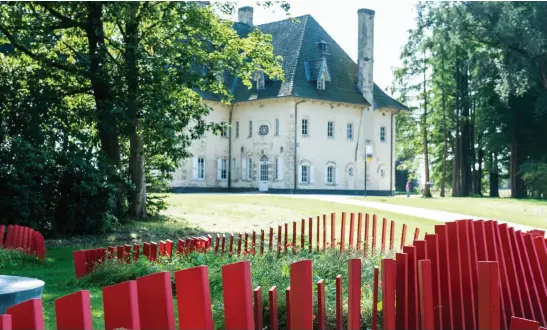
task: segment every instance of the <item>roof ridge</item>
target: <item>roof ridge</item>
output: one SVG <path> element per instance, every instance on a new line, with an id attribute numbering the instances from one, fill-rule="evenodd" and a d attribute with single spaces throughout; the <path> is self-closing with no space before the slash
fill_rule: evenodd
<path id="1" fill-rule="evenodd" d="M 303 18 L 308 19 L 306 18 L 312 15 L 310 14 L 306 14 L 302 15 L 293 17 L 289 17 L 281 20 L 273 21 L 272 22 L 264 23 L 255 26 L 258 27 L 264 26 L 266 25 L 279 23 L 285 21 L 292 20 L 296 20 L 300 18 Z"/>
<path id="2" fill-rule="evenodd" d="M 300 38 L 298 42 L 297 51 L 296 49 L 297 60 L 295 64 L 291 73 L 290 90 L 289 94 L 294 96 L 294 77 L 295 77 L 299 62 L 301 61 L 301 51 L 308 24 L 308 19 L 311 15 L 307 14 L 309 15 L 304 15 L 304 20 L 302 28 L 302 32 Z"/>

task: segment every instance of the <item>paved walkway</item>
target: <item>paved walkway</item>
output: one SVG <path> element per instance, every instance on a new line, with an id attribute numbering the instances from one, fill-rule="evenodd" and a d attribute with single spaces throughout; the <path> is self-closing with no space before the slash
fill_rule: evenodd
<path id="1" fill-rule="evenodd" d="M 382 210 L 400 214 L 418 217 L 442 222 L 453 221 L 463 219 L 472 219 L 476 220 L 484 218 L 474 216 L 424 208 L 400 205 L 355 199 L 350 196 L 332 195 L 301 195 L 288 194 L 284 195 L 275 195 L 280 196 L 294 198 L 311 199 L 360 206 Z M 506 223 L 517 230 L 527 231 L 533 229 L 533 227 L 517 224 L 498 219 L 494 219 L 501 223 Z"/>

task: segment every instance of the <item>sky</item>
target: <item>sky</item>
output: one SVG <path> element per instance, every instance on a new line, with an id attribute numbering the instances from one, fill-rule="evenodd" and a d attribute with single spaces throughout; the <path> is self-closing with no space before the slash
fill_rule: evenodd
<path id="1" fill-rule="evenodd" d="M 290 16 L 297 16 L 309 14 L 315 18 L 319 23 L 355 62 L 357 57 L 357 24 L 358 20 L 357 11 L 362 8 L 375 10 L 374 48 L 374 81 L 385 91 L 389 93 L 386 88 L 391 86 L 393 69 L 402 65 L 399 56 L 402 48 L 407 40 L 408 30 L 415 27 L 416 13 L 414 9 L 415 1 L 405 0 L 300 0 L 290 1 L 291 5 Z M 256 1 L 238 0 L 238 7 L 250 6 L 254 8 L 253 24 L 257 25 L 280 20 L 287 18 L 286 14 L 278 5 L 273 8 L 263 8 L 258 6 Z M 237 12 L 231 18 L 237 21 Z"/>

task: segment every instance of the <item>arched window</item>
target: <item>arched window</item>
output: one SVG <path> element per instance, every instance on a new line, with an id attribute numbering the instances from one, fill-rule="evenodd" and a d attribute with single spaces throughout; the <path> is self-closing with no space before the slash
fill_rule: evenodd
<path id="1" fill-rule="evenodd" d="M 326 165 L 324 175 L 324 182 L 325 184 L 332 185 L 336 184 L 337 180 L 337 175 L 336 166 L 334 163 L 330 163 Z"/>
<path id="2" fill-rule="evenodd" d="M 298 169 L 299 175 L 299 179 L 300 183 L 307 184 L 313 184 L 314 182 L 314 169 L 312 165 L 307 161 L 302 161 Z"/>

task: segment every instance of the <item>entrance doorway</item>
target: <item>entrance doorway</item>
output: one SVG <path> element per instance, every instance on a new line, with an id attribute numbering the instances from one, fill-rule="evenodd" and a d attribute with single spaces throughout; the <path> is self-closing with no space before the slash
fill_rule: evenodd
<path id="1" fill-rule="evenodd" d="M 258 182 L 260 192 L 264 192 L 268 191 L 268 187 L 269 167 L 269 160 L 267 156 L 266 155 L 262 155 L 260 159 L 260 161 L 259 184 Z"/>

